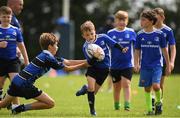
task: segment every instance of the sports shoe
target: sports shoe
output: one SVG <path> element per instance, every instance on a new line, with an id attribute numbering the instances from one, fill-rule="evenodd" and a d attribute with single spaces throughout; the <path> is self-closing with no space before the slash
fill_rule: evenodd
<path id="1" fill-rule="evenodd" d="M 87 92 L 87 85 L 83 85 L 81 89 L 76 92 L 76 96 L 80 96 L 86 94 Z"/>
<path id="2" fill-rule="evenodd" d="M 152 110 L 155 111 L 155 98 L 152 98 Z"/>
<path id="3" fill-rule="evenodd" d="M 128 106 L 124 107 L 125 112 L 126 111 L 130 111 L 130 107 L 126 107 Z"/>
<path id="4" fill-rule="evenodd" d="M 24 104 L 20 105 L 19 105 L 11 109 L 13 115 L 19 114 L 20 113 L 24 111 L 25 109 L 24 108 Z"/>
<path id="5" fill-rule="evenodd" d="M 162 103 L 161 102 L 157 102 L 155 105 L 155 115 L 159 115 L 162 114 Z"/>
<path id="6" fill-rule="evenodd" d="M 91 116 L 97 116 L 96 112 L 95 111 L 95 110 L 91 111 L 90 112 Z"/>
<path id="7" fill-rule="evenodd" d="M 154 112 L 152 111 L 147 111 L 149 112 L 145 113 L 145 115 L 149 116 L 154 115 Z"/>

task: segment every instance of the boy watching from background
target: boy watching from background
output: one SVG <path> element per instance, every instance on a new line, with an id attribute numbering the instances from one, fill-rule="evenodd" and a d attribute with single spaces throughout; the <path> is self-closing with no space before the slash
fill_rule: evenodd
<path id="1" fill-rule="evenodd" d="M 171 72 L 174 68 L 174 66 L 176 55 L 176 44 L 174 34 L 172 29 L 165 24 L 164 23 L 165 18 L 164 11 L 162 8 L 156 8 L 152 10 L 156 13 L 157 20 L 156 25 L 155 23 L 154 27 L 162 31 L 166 39 L 166 42 L 168 46 L 167 47 L 170 55 L 169 56 L 170 60 L 170 64 Z M 163 99 L 164 87 L 164 83 L 166 76 L 165 70 L 166 68 L 166 63 L 164 57 L 163 58 L 163 67 L 161 79 L 160 85 L 161 89 L 161 94 L 162 92 L 161 98 L 161 102 Z"/>
<path id="2" fill-rule="evenodd" d="M 112 78 L 114 90 L 113 95 L 114 93 L 114 106 L 115 110 L 119 110 L 120 106 L 119 102 L 120 100 L 120 94 L 121 88 L 123 88 L 124 94 L 124 109 L 128 111 L 130 110 L 131 89 L 131 80 L 133 72 L 134 62 L 134 46 L 136 38 L 136 34 L 134 30 L 132 28 L 128 28 L 126 27 L 128 24 L 128 13 L 125 11 L 119 10 L 119 11 L 115 13 L 115 28 L 111 30 L 108 31 L 108 36 L 109 36 L 114 40 L 116 41 L 124 47 L 128 47 L 128 51 L 125 53 L 119 52 L 119 50 L 113 47 L 111 49 L 111 69 L 110 73 L 113 79 Z"/>
<path id="3" fill-rule="evenodd" d="M 8 75 L 11 81 L 15 75 L 20 71 L 20 61 L 16 54 L 16 48 L 18 47 L 20 50 L 24 58 L 24 62 L 27 66 L 29 62 L 28 57 L 21 32 L 18 28 L 11 25 L 10 26 L 12 15 L 12 11 L 9 7 L 5 6 L 2 6 L 0 9 L 0 19 L 1 23 L 0 28 L 0 94 L 2 99 L 2 90 L 4 85 L 5 79 L 4 81 L 4 76 Z M 16 103 L 18 103 L 17 100 Z"/>

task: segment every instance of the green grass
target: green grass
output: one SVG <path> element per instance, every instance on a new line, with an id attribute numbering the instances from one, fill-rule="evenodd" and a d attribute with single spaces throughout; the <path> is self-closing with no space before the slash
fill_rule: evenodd
<path id="1" fill-rule="evenodd" d="M 45 76 L 38 80 L 36 84 L 36 86 L 42 90 L 47 93 L 55 100 L 56 104 L 54 108 L 53 109 L 43 110 L 31 111 L 20 114 L 14 117 L 71 117 L 89 117 L 89 110 L 87 102 L 87 96 L 76 97 L 75 94 L 76 90 L 78 90 L 86 81 L 85 77 L 83 75 L 81 76 L 73 75 L 70 75 L 66 76 L 62 76 L 55 78 L 49 78 Z M 124 111 L 122 107 L 119 111 L 115 111 L 113 108 L 113 101 L 112 92 L 110 93 L 106 91 L 107 87 L 107 83 L 105 82 L 101 90 L 96 96 L 96 109 L 98 117 L 146 117 L 142 114 L 144 114 L 146 108 L 145 104 L 145 100 L 143 88 L 138 87 L 139 75 L 134 75 L 132 81 L 132 108 L 130 112 Z M 171 75 L 165 82 L 164 104 L 163 105 L 163 114 L 160 116 L 155 116 L 158 117 L 180 117 L 180 109 L 177 108 L 178 105 L 180 105 L 180 75 Z M 1 109 L 0 112 L 0 117 L 11 117 L 10 112 L 5 109 Z M 20 99 L 22 103 L 28 103 L 32 102 L 32 100 L 28 100 Z M 121 104 L 123 104 L 123 97 L 121 97 Z M 9 84 L 7 81 L 6 86 Z"/>

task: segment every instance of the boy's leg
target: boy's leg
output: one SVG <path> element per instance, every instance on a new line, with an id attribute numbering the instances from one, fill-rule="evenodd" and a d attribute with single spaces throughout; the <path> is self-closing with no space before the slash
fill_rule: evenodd
<path id="1" fill-rule="evenodd" d="M 161 79 L 160 83 L 161 93 L 161 103 L 163 101 L 163 97 L 164 89 L 164 82 L 166 78 L 166 76 L 162 76 Z"/>
<path id="2" fill-rule="evenodd" d="M 49 96 L 47 96 L 49 95 L 43 92 L 42 94 L 35 98 L 33 99 L 38 100 L 34 102 L 29 104 L 21 105 L 18 106 L 12 109 L 12 113 L 15 114 L 17 114 L 25 111 L 32 110 L 48 109 L 52 108 L 53 106 L 54 108 L 54 100 Z"/>
<path id="3" fill-rule="evenodd" d="M 20 104 L 20 102 L 18 98 L 19 97 L 15 97 L 15 98 L 12 102 L 12 104 L 16 105 Z M 9 73 L 10 81 L 12 81 L 15 76 L 16 75 L 19 73 Z"/>
<path id="4" fill-rule="evenodd" d="M 157 82 L 156 84 L 153 84 L 153 88 L 155 92 L 156 99 L 155 108 L 155 115 L 159 115 L 162 114 L 162 108 L 161 95 L 161 91 L 160 86 Z"/>
<path id="5" fill-rule="evenodd" d="M 6 80 L 4 77 L 5 76 L 0 76 L 0 100 L 2 100 L 3 96 L 3 90 L 4 84 Z"/>
<path id="6" fill-rule="evenodd" d="M 147 108 L 148 113 L 151 113 L 152 111 L 152 102 L 151 91 L 151 87 L 145 87 L 145 95 Z"/>
<path id="7" fill-rule="evenodd" d="M 7 94 L 4 99 L 3 98 L 1 102 L 0 100 L 0 108 L 4 108 L 8 106 L 12 101 L 15 97 L 11 96 Z"/>
<path id="8" fill-rule="evenodd" d="M 88 87 L 88 91 L 87 96 L 90 110 L 91 115 L 95 116 L 96 114 L 95 109 L 94 105 L 95 107 L 95 93 L 94 95 L 95 87 L 95 83 L 96 83 L 95 79 L 89 76 L 87 76 Z"/>
<path id="9" fill-rule="evenodd" d="M 120 98 L 121 84 L 121 80 L 115 83 L 113 83 L 113 87 L 114 91 L 113 89 L 114 102 L 114 106 L 115 110 L 119 110 L 120 106 L 120 102 L 119 104 Z"/>
<path id="10" fill-rule="evenodd" d="M 131 91 L 131 81 L 127 78 L 122 76 L 121 79 L 122 77 L 121 82 L 122 85 L 121 85 L 123 88 L 124 94 L 124 98 L 125 102 L 124 105 L 124 109 L 128 111 L 130 110 L 130 105 Z"/>

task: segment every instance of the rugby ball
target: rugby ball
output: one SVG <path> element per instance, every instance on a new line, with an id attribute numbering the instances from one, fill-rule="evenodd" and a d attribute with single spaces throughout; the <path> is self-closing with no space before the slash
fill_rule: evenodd
<path id="1" fill-rule="evenodd" d="M 86 48 L 86 51 L 89 58 L 91 58 L 95 57 L 99 60 L 97 61 L 101 61 L 105 58 L 105 54 L 104 51 L 99 45 L 91 43 L 92 44 L 88 44 Z"/>

